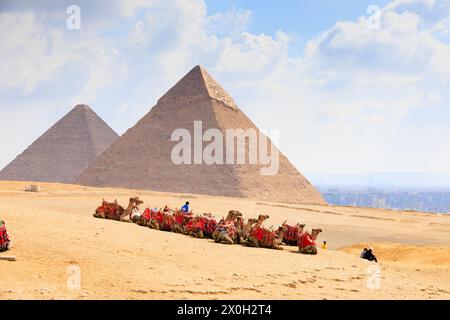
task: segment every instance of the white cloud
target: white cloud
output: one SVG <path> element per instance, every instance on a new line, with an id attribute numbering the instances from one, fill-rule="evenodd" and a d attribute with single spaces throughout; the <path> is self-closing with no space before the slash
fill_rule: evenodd
<path id="1" fill-rule="evenodd" d="M 246 31 L 248 27 L 253 19 L 251 11 L 242 9 L 238 10 L 231 8 L 233 9 L 223 12 L 219 13 L 206 17 L 205 21 L 207 33 L 212 35 L 219 36 L 224 36 L 235 35 L 240 33 Z"/>
<path id="2" fill-rule="evenodd" d="M 12 106 L 25 103 L 20 96 L 15 97 L 14 90 L 19 90 L 29 97 L 46 94 L 47 102 L 58 93 L 52 87 L 67 83 L 64 95 L 56 98 L 48 105 L 67 108 L 78 102 L 94 103 L 94 109 L 102 111 L 109 123 L 121 133 L 134 124 L 167 89 L 195 64 L 203 64 L 231 92 L 242 109 L 261 127 L 281 129 L 281 148 L 300 169 L 309 172 L 356 172 L 401 170 L 407 162 L 409 171 L 420 171 L 423 164 L 427 162 L 422 154 L 411 158 L 414 141 L 420 141 L 420 148 L 433 154 L 448 146 L 449 136 L 427 144 L 413 128 L 419 121 L 413 118 L 430 117 L 432 112 L 442 112 L 441 118 L 450 115 L 444 104 L 449 99 L 450 53 L 449 29 L 450 13 L 444 1 L 396 0 L 384 7 L 379 30 L 368 30 L 366 16 L 353 21 L 339 22 L 307 43 L 303 56 L 292 56 L 289 51 L 292 38 L 281 30 L 273 36 L 248 32 L 253 16 L 249 10 L 234 9 L 208 16 L 204 0 L 165 1 L 161 0 L 141 1 L 109 1 L 108 13 L 100 14 L 94 30 L 89 19 L 79 33 L 69 33 L 27 11 L 0 14 L 0 35 L 9 46 L 1 46 L 0 59 L 9 63 L 1 65 L 0 90 L 8 94 Z M 435 163 L 436 170 L 445 170 L 445 161 L 450 162 L 449 154 L 443 153 L 441 160 Z M 87 2 L 81 6 L 84 16 L 92 16 L 101 8 L 86 8 Z M 29 108 L 39 108 L 43 100 L 29 101 Z M 429 15 L 438 9 L 443 13 L 443 4 L 448 13 Z M 14 151 L 17 155 L 26 144 L 22 143 Z"/>

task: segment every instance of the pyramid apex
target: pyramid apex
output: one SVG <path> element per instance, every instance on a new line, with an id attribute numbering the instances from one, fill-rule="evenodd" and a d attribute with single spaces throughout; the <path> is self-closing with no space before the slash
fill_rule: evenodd
<path id="1" fill-rule="evenodd" d="M 201 97 L 209 97 L 221 102 L 226 106 L 237 110 L 237 106 L 232 98 L 206 70 L 202 65 L 196 65 L 163 96 L 160 101 L 185 97 L 190 97 L 194 96 Z"/>
<path id="2" fill-rule="evenodd" d="M 73 109 L 73 110 L 86 111 L 91 111 L 91 108 L 86 104 L 77 104 Z"/>

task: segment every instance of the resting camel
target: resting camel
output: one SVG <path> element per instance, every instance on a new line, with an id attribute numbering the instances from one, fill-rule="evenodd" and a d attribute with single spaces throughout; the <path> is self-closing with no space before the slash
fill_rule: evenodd
<path id="1" fill-rule="evenodd" d="M 186 230 L 186 227 L 194 217 L 193 214 L 186 214 L 183 212 L 179 210 L 175 211 L 173 215 L 174 217 L 174 223 L 172 229 L 173 232 L 178 233 L 186 233 L 185 228 Z"/>
<path id="2" fill-rule="evenodd" d="M 283 250 L 281 246 L 284 234 L 287 230 L 287 228 L 281 225 L 276 231 L 272 231 L 268 229 L 262 227 L 258 227 L 252 231 L 248 238 L 247 243 L 245 243 L 249 246 L 256 247 L 268 248 L 272 249 Z"/>
<path id="3" fill-rule="evenodd" d="M 218 224 L 216 228 L 212 234 L 213 239 L 218 243 L 227 244 L 232 244 L 237 243 L 238 239 L 238 234 L 236 228 L 235 223 L 238 217 L 242 215 L 238 211 L 232 210 L 228 212 L 227 219 L 222 219 Z"/>
<path id="4" fill-rule="evenodd" d="M 298 244 L 299 238 L 299 234 L 302 234 L 305 226 L 305 224 L 301 224 L 297 223 L 295 226 L 291 226 L 286 223 L 288 221 L 284 221 L 282 225 L 283 226 L 287 228 L 287 231 L 284 233 L 283 242 L 288 245 L 293 246 L 297 246 Z"/>
<path id="5" fill-rule="evenodd" d="M 149 223 L 149 227 L 153 229 L 165 231 L 172 231 L 175 221 L 174 215 L 172 213 L 168 212 L 161 212 L 161 210 L 160 210 L 156 212 L 152 210 L 152 216 Z"/>
<path id="6" fill-rule="evenodd" d="M 139 210 L 137 206 L 143 203 L 138 197 L 130 198 L 129 203 L 127 209 L 125 209 L 117 203 L 117 199 L 111 203 L 103 200 L 101 206 L 97 208 L 93 216 L 97 218 L 109 219 L 114 220 L 125 222 L 132 222 L 128 219 L 126 219 L 127 214 L 131 219 L 131 214 L 133 210 Z"/>
<path id="7" fill-rule="evenodd" d="M 305 233 L 299 235 L 299 240 L 298 244 L 299 248 L 299 252 L 303 254 L 309 254 L 316 255 L 317 253 L 317 249 L 315 241 L 320 233 L 322 232 L 322 229 L 312 229 L 311 235 L 307 232 L 303 232 Z"/>
<path id="8" fill-rule="evenodd" d="M 94 217 L 98 218 L 115 220 L 120 221 L 124 221 L 124 217 L 126 216 L 125 210 L 122 206 L 117 203 L 117 199 L 116 198 L 115 202 L 108 202 L 104 200 L 102 201 L 102 205 L 98 207 L 93 215 Z"/>
<path id="9" fill-rule="evenodd" d="M 212 238 L 212 235 L 215 230 L 217 226 L 217 223 L 210 213 L 206 213 L 201 216 L 198 216 L 190 220 L 186 225 L 185 229 L 185 233 L 192 236 L 196 238 Z"/>

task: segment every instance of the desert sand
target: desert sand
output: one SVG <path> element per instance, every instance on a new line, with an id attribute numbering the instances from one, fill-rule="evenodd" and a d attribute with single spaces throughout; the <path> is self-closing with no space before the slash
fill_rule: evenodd
<path id="1" fill-rule="evenodd" d="M 85 187 L 73 185 L 41 183 L 41 193 L 24 192 L 30 182 L 0 182 L 0 218 L 6 222 L 13 244 L 13 249 L 0 255 L 15 255 L 18 261 L 0 261 L 0 299 L 450 299 L 450 216 L 433 214 L 375 209 L 277 203 L 266 201 L 226 197 L 174 194 L 133 190 Z M 284 247 L 283 251 L 216 244 L 213 240 L 194 239 L 183 235 L 153 230 L 133 224 L 92 218 L 92 214 L 103 198 L 126 205 L 129 197 L 137 194 L 146 203 L 141 207 L 181 206 L 185 200 L 190 200 L 194 213 L 211 212 L 219 219 L 231 209 L 238 209 L 248 218 L 263 213 L 271 215 L 266 224 L 277 226 L 285 220 L 293 224 L 297 222 L 306 223 L 308 230 L 318 226 L 323 229 L 318 242 L 327 241 L 328 250 L 320 249 L 317 256 L 299 255 L 294 247 Z M 368 286 L 376 276 L 368 274 L 376 264 L 359 258 L 359 253 L 364 246 L 372 246 L 379 260 L 380 273 L 379 286 Z M 74 266 L 80 270 L 81 288 L 67 287 L 73 276 Z"/>

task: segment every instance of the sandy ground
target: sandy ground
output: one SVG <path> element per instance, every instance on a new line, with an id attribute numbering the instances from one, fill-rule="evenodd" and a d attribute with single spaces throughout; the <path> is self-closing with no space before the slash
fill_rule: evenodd
<path id="1" fill-rule="evenodd" d="M 450 216 L 411 212 L 402 212 L 374 209 L 273 203 L 266 201 L 220 197 L 158 193 L 157 192 L 91 188 L 72 185 L 41 184 L 41 193 L 29 193 L 23 191 L 29 183 L 13 182 L 0 182 L 0 219 L 5 219 L 13 244 L 12 251 L 0 254 L 17 256 L 16 262 L 0 261 L 0 299 L 450 299 Z M 188 198 L 195 212 L 213 212 L 219 219 L 231 209 L 238 209 L 247 217 L 254 217 L 263 212 L 270 215 L 267 225 L 278 226 L 282 221 L 306 223 L 308 228 L 321 227 L 324 231 L 318 239 L 328 241 L 328 249 L 319 251 L 317 256 L 298 255 L 295 247 L 285 247 L 284 251 L 221 245 L 209 240 L 200 240 L 177 234 L 152 230 L 132 224 L 92 218 L 92 214 L 103 198 L 110 200 L 117 199 L 124 206 L 131 195 L 139 195 L 145 202 L 143 207 L 179 206 Z M 364 246 L 373 246 L 379 259 L 379 274 L 375 263 L 359 259 L 359 253 Z M 81 288 L 77 287 L 78 273 L 81 280 Z"/>

